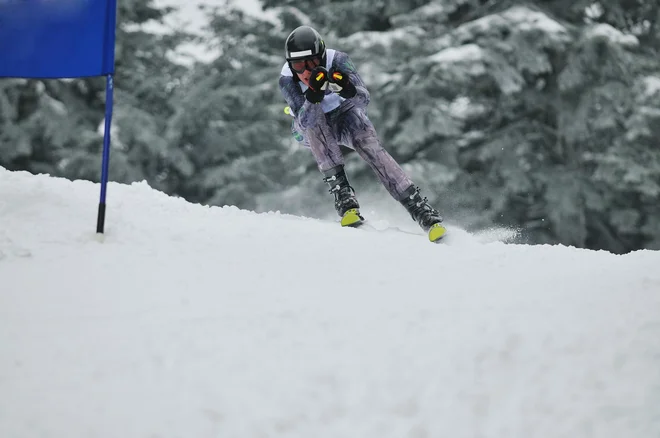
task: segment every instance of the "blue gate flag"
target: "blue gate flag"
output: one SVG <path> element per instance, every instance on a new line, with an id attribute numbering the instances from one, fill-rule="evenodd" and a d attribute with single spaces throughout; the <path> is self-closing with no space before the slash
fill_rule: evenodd
<path id="1" fill-rule="evenodd" d="M 0 77 L 43 78 L 70 78 L 108 75 L 114 73 L 114 55 L 116 16 L 116 0 L 0 0 Z"/>
<path id="2" fill-rule="evenodd" d="M 110 131 L 113 108 L 113 77 L 114 73 L 117 0 L 0 0 L 0 77 L 47 79 L 76 78 L 98 76 L 106 76 L 105 120 L 101 176 L 101 190 L 97 222 L 97 233 L 104 232 L 110 146 Z"/>

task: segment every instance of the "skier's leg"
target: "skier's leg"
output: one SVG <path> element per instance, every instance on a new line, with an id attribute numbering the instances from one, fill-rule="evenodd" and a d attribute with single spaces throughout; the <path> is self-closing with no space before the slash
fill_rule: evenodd
<path id="1" fill-rule="evenodd" d="M 336 138 L 326 121 L 324 117 L 319 119 L 318 123 L 314 127 L 303 130 L 298 127 L 298 131 L 303 133 L 305 147 L 309 147 L 314 157 L 320 171 L 324 173 L 335 167 L 344 165 L 344 158 Z"/>
<path id="2" fill-rule="evenodd" d="M 443 219 L 435 209 L 430 206 L 427 199 L 421 197 L 419 189 L 396 161 L 383 147 L 371 122 L 363 111 L 355 108 L 348 111 L 336 125 L 336 136 L 342 144 L 346 144 L 354 149 L 369 165 L 393 198 L 400 202 L 422 229 L 428 232 L 430 240 L 436 241 L 443 237 L 446 231 L 441 224 Z"/>
<path id="3" fill-rule="evenodd" d="M 335 128 L 337 137 L 340 142 L 352 148 L 367 162 L 382 184 L 394 199 L 401 201 L 405 196 L 408 189 L 413 186 L 413 182 L 389 153 L 383 147 L 371 122 L 362 110 L 354 108 L 347 112 L 338 121 Z"/>
<path id="4" fill-rule="evenodd" d="M 359 204 L 356 198 L 355 193 L 349 182 L 344 169 L 344 158 L 334 133 L 333 133 L 324 116 L 313 128 L 306 129 L 303 134 L 305 145 L 310 148 L 320 171 L 324 176 L 323 180 L 330 186 L 330 192 L 335 196 L 335 208 L 341 219 L 341 226 L 353 226 L 361 223 L 363 219 L 359 212 Z"/>

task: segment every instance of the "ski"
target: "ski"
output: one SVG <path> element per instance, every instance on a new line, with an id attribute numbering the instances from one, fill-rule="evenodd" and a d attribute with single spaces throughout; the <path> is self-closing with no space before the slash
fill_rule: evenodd
<path id="1" fill-rule="evenodd" d="M 358 228 L 375 232 L 396 232 L 418 236 L 423 235 L 423 231 L 415 232 L 402 229 L 398 227 L 388 227 L 384 229 L 379 229 L 370 224 L 361 214 L 358 209 L 349 209 L 341 219 L 340 223 L 342 227 Z M 433 224 L 426 234 L 430 242 L 435 243 L 440 243 L 447 234 L 447 230 L 442 223 Z"/>
<path id="2" fill-rule="evenodd" d="M 446 234 L 447 232 L 446 228 L 441 223 L 437 223 L 432 225 L 428 232 L 428 237 L 431 242 L 435 243 L 439 243 Z"/>
<path id="3" fill-rule="evenodd" d="M 363 224 L 365 220 L 361 215 L 358 209 L 349 209 L 343 215 L 340 222 L 342 227 L 357 227 Z"/>

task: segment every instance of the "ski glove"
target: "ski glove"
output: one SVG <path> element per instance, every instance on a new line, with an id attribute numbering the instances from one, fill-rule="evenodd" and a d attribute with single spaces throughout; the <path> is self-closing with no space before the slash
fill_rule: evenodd
<path id="1" fill-rule="evenodd" d="M 308 101 L 312 103 L 320 103 L 324 98 L 325 92 L 328 82 L 328 72 L 324 67 L 318 66 L 312 70 L 309 82 L 309 88 L 305 92 L 305 96 Z"/>
<path id="2" fill-rule="evenodd" d="M 357 92 L 356 88 L 351 82 L 348 74 L 340 70 L 333 67 L 329 73 L 329 80 L 331 83 L 330 87 L 332 91 L 336 92 L 342 97 L 347 99 L 355 96 Z"/>

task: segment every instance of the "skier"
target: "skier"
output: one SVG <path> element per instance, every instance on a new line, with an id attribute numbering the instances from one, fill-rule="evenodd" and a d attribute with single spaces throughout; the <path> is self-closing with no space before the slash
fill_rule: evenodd
<path id="1" fill-rule="evenodd" d="M 342 226 L 357 226 L 363 222 L 355 192 L 349 183 L 344 167 L 344 158 L 339 145 L 344 145 L 356 151 L 369 165 L 393 198 L 400 202 L 434 243 L 446 234 L 440 214 L 429 205 L 427 198 L 422 198 L 419 189 L 387 151 L 383 148 L 372 123 L 367 116 L 366 108 L 370 101 L 369 93 L 348 55 L 340 51 L 326 48 L 324 41 L 316 30 L 308 26 L 300 26 L 291 32 L 285 43 L 285 63 L 281 71 L 279 82 L 280 89 L 289 107 L 290 114 L 294 117 L 293 128 L 302 135 L 305 146 L 310 148 L 318 167 L 335 198 L 335 209 L 340 217 Z"/>

